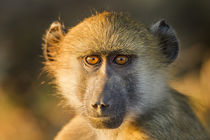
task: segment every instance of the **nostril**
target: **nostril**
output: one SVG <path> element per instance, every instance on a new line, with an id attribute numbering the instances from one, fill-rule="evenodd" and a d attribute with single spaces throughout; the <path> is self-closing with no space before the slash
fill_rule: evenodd
<path id="1" fill-rule="evenodd" d="M 96 109 L 98 106 L 98 104 L 92 104 L 91 106 Z"/>
<path id="2" fill-rule="evenodd" d="M 100 106 L 101 108 L 105 108 L 109 107 L 109 104 L 101 104 Z"/>

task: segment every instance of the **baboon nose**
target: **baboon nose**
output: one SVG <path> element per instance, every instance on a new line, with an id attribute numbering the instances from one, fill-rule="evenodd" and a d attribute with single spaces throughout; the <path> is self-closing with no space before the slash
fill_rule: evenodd
<path id="1" fill-rule="evenodd" d="M 92 104 L 92 107 L 95 109 L 100 108 L 101 109 L 105 109 L 109 107 L 111 105 L 107 104 L 98 102 L 94 104 Z"/>

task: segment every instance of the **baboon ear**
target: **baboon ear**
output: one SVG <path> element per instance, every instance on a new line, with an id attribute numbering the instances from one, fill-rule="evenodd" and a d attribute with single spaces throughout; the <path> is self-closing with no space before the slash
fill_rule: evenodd
<path id="1" fill-rule="evenodd" d="M 54 61 L 55 59 L 55 57 L 59 50 L 59 44 L 60 42 L 63 38 L 66 33 L 66 31 L 64 27 L 64 25 L 57 21 L 56 21 L 51 24 L 49 29 L 48 29 L 44 38 L 44 44 L 43 46 L 44 56 L 47 62 L 48 61 Z"/>
<path id="2" fill-rule="evenodd" d="M 165 21 L 166 20 L 161 20 L 159 21 L 153 25 L 152 26 L 150 29 L 150 32 L 156 36 L 159 40 L 159 46 L 164 55 L 167 57 L 168 61 L 168 63 L 172 63 L 176 58 L 178 54 L 179 49 L 179 45 L 178 40 L 174 31 Z"/>

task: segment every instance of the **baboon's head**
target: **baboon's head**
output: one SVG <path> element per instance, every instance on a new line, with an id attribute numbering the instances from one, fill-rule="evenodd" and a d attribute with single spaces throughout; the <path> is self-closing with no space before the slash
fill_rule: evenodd
<path id="1" fill-rule="evenodd" d="M 178 43 L 175 35 L 171 27 L 162 20 L 156 23 L 150 28 L 145 27 L 144 25 L 133 20 L 128 16 L 111 12 L 104 12 L 86 19 L 74 27 L 66 31 L 63 25 L 58 22 L 52 24 L 45 37 L 44 53 L 46 60 L 46 67 L 49 72 L 54 75 L 56 83 L 61 94 L 65 96 L 71 106 L 74 107 L 78 114 L 83 115 L 90 123 L 94 128 L 116 128 L 131 117 L 142 115 L 156 107 L 160 101 L 165 98 L 165 71 L 167 65 L 173 62 L 177 56 L 178 52 Z"/>

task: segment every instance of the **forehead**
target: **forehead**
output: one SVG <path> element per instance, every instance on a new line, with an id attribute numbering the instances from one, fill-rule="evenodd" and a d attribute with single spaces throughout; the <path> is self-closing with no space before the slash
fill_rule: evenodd
<path id="1" fill-rule="evenodd" d="M 146 50 L 156 48 L 153 46 L 156 46 L 154 37 L 150 34 L 147 28 L 142 24 L 137 22 L 125 15 L 105 12 L 86 19 L 75 27 L 71 28 L 64 38 L 63 44 L 65 51 L 70 51 L 74 53 L 82 54 L 101 53 L 107 53 L 116 52 L 124 54 L 136 54 L 139 50 L 143 53 Z"/>

